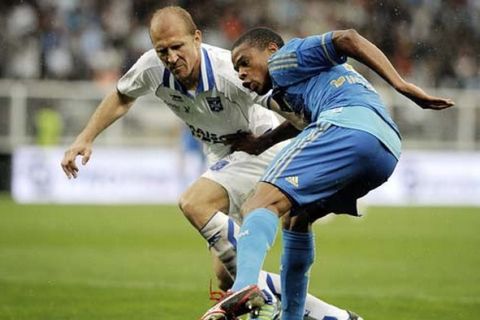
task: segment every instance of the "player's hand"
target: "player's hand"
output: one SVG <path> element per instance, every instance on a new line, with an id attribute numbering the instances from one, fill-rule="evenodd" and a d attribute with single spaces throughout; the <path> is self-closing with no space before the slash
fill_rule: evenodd
<path id="1" fill-rule="evenodd" d="M 398 89 L 398 91 L 413 101 L 422 108 L 425 109 L 442 110 L 451 107 L 455 105 L 454 101 L 450 99 L 435 97 L 428 94 L 421 88 L 411 83 L 405 83 L 402 87 Z"/>
<path id="2" fill-rule="evenodd" d="M 259 137 L 254 136 L 251 132 L 240 132 L 224 136 L 224 144 L 230 145 L 232 152 L 238 151 L 242 151 L 251 154 L 256 155 L 260 154 L 270 147 L 266 141 L 261 136 Z"/>
<path id="3" fill-rule="evenodd" d="M 82 162 L 81 160 L 82 165 L 86 165 L 89 160 L 92 153 L 92 144 L 83 142 L 76 142 L 70 146 L 65 152 L 64 156 L 61 162 L 62 168 L 66 175 L 69 179 L 73 178 L 77 178 L 79 169 L 77 166 L 75 161 L 77 156 L 82 156 Z"/>

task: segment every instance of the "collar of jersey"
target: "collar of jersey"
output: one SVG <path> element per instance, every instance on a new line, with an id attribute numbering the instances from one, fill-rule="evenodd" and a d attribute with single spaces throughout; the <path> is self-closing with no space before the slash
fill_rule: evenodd
<path id="1" fill-rule="evenodd" d="M 215 89 L 215 81 L 214 77 L 213 70 L 210 58 L 206 49 L 202 47 L 201 50 L 202 53 L 201 58 L 200 71 L 198 84 L 196 90 L 196 94 Z M 186 88 L 175 78 L 166 67 L 164 70 L 162 85 L 166 87 L 179 91 L 183 94 L 193 98 Z"/>

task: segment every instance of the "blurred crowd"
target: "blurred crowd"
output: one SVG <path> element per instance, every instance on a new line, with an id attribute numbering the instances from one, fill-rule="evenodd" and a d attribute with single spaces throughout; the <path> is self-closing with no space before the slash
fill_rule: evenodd
<path id="1" fill-rule="evenodd" d="M 176 1 L 142 0 L 1 0 L 0 5 L 0 78 L 64 79 L 69 80 L 85 79 L 106 82 L 113 82 L 130 67 L 140 54 L 151 47 L 147 27 L 151 13 L 157 8 L 172 4 L 181 6 L 189 10 L 203 33 L 205 42 L 229 48 L 233 40 L 250 27 L 261 25 L 276 29 L 288 39 L 292 37 L 319 34 L 332 29 L 354 28 L 381 48 L 387 55 L 403 76 L 422 85 L 439 87 L 480 88 L 480 0 L 230 0 L 180 0 Z"/>

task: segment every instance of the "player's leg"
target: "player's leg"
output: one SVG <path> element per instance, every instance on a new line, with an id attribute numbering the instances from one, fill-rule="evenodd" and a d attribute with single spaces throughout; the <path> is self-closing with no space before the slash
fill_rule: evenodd
<path id="1" fill-rule="evenodd" d="M 283 228 L 283 241 L 286 245 L 283 247 L 282 258 L 282 275 L 295 266 L 289 266 L 290 259 L 286 259 L 289 254 L 298 257 L 292 261 L 298 263 L 299 257 L 307 255 L 303 265 L 296 266 L 300 269 L 308 269 L 313 262 L 314 256 L 314 251 L 311 255 L 305 249 L 308 247 L 313 247 L 313 243 L 310 242 L 309 238 L 313 238 L 313 233 L 309 234 L 311 231 L 311 218 L 306 212 L 303 214 L 294 215 L 296 216 L 285 215 L 282 222 Z M 337 319 L 339 320 L 350 319 L 348 311 L 328 303 L 310 294 L 307 294 L 305 304 L 304 319 Z M 289 243 L 288 236 L 285 236 L 285 233 L 292 233 L 296 235 L 306 234 L 306 244 L 302 244 L 300 254 L 295 253 L 295 250 L 289 251 L 286 248 L 296 247 L 294 243 Z M 289 283 L 295 286 L 299 286 L 301 291 L 302 280 L 292 279 L 288 275 L 285 284 Z M 281 287 L 281 281 L 280 277 L 271 276 L 271 281 L 275 287 Z M 288 296 L 282 297 L 282 304 L 286 303 L 286 308 L 291 303 Z M 293 272 L 297 276 L 301 275 L 303 271 Z M 318 217 L 326 215 L 316 211 Z M 292 290 L 290 287 L 283 290 Z M 293 290 L 298 292 L 298 288 Z"/>
<path id="2" fill-rule="evenodd" d="M 239 230 L 239 206 L 244 202 L 275 153 L 273 149 L 259 157 L 241 153 L 234 153 L 221 160 L 202 175 L 201 179 L 193 184 L 182 197 L 181 206 L 187 217 L 200 232 L 208 242 L 212 252 L 218 259 L 214 258 L 214 269 L 217 276 L 220 289 L 225 291 L 231 287 L 232 279 L 236 273 L 236 241 Z M 259 286 L 268 298 L 268 304 L 261 311 L 261 319 L 273 319 L 278 312 L 276 296 L 272 294 L 268 285 L 265 280 L 259 279 Z M 238 218 L 233 220 L 230 214 Z M 229 216 L 223 213 L 229 211 Z M 214 212 L 211 216 L 208 212 Z"/>
<path id="3" fill-rule="evenodd" d="M 311 295 L 307 295 L 306 300 L 305 315 L 305 319 L 323 319 L 326 317 L 341 319 L 348 319 L 346 311 L 338 308 L 323 301 Z M 268 288 L 275 296 L 280 296 L 281 286 L 280 276 L 277 274 L 261 271 L 258 280 L 259 288 Z M 222 274 L 222 268 L 224 277 L 220 278 L 231 280 L 227 273 L 225 272 L 221 263 L 217 262 L 216 265 L 216 269 L 220 271 L 216 274 Z M 227 286 L 229 285 L 226 281 L 223 285 Z M 298 223 L 295 227 L 298 232 Z"/>
<path id="4" fill-rule="evenodd" d="M 276 151 L 263 153 L 261 157 L 250 156 L 243 153 L 239 154 L 235 153 L 225 159 L 227 161 L 221 161 L 222 166 L 215 165 L 215 170 L 210 169 L 203 176 L 218 183 L 227 191 L 230 202 L 230 212 L 238 211 L 238 207 L 242 204 L 267 165 L 273 158 L 272 154 L 278 153 Z M 331 314 L 331 310 L 335 310 L 336 308 L 308 294 L 307 300 L 307 304 L 311 319 L 321 319 Z M 280 280 L 278 275 L 271 273 L 261 272 L 258 281 L 259 289 L 269 290 L 278 295 L 281 290 Z M 232 220 L 223 219 L 237 227 L 229 229 L 233 232 L 233 238 L 231 242 L 237 243 L 238 225 Z M 222 284 L 230 282 L 230 277 L 220 277 L 227 280 L 220 282 L 222 290 L 227 288 L 228 284 Z M 212 219 L 208 222 L 213 222 L 221 219 Z M 222 274 L 221 269 L 215 269 L 221 271 L 217 274 Z M 216 214 L 221 217 L 225 215 Z M 223 225 L 229 225 L 224 222 Z M 228 228 L 223 229 L 228 231 Z"/>
<path id="5" fill-rule="evenodd" d="M 215 319 L 215 317 L 207 318 L 224 307 L 235 306 L 236 298 L 242 299 L 246 296 L 254 295 L 254 292 L 246 291 L 240 288 L 255 283 L 257 277 L 268 248 L 272 244 L 278 222 L 278 217 L 289 211 L 292 205 L 289 198 L 278 188 L 273 185 L 274 180 L 271 184 L 267 183 L 259 183 L 254 195 L 245 203 L 243 208 L 244 212 L 249 212 L 244 221 L 238 242 L 237 255 L 238 267 L 239 273 L 234 284 L 233 289 L 238 291 L 238 295 L 229 298 L 225 303 L 218 306 L 206 313 L 205 319 Z M 305 143 L 312 140 L 312 136 L 311 132 L 304 132 L 278 155 L 269 167 L 264 178 L 275 178 L 291 161 L 292 155 L 296 154 L 299 149 L 301 151 Z M 291 185 L 298 185 L 298 176 L 294 173 L 285 180 Z M 226 310 L 227 313 L 232 310 Z"/>
<path id="6" fill-rule="evenodd" d="M 236 241 L 240 227 L 236 221 L 222 212 L 227 212 L 229 207 L 235 209 L 235 205 L 229 205 L 229 193 L 226 192 L 225 188 L 215 181 L 205 178 L 200 178 L 185 192 L 181 198 L 180 206 L 187 218 L 199 231 L 204 238 L 208 241 L 213 259 L 213 268 L 218 281 L 218 286 L 222 291 L 226 291 L 231 288 L 236 271 Z M 261 319 L 274 319 L 279 311 L 276 297 L 271 293 L 267 283 L 264 281 L 258 283 L 268 300 L 268 305 L 265 305 L 261 311 Z M 232 189 L 229 185 L 225 184 L 232 194 L 238 194 L 238 188 Z M 214 212 L 213 215 L 208 216 L 207 212 Z M 236 180 L 242 185 L 241 178 Z M 258 318 L 255 314 L 251 319 Z M 224 209 L 221 211 L 217 209 L 222 208 Z M 214 177 L 220 180 L 218 176 Z M 203 223 L 205 225 L 200 228 Z"/>
<path id="7" fill-rule="evenodd" d="M 307 294 L 305 308 L 304 318 L 309 320 L 336 319 L 342 320 L 345 319 L 349 319 L 347 311 L 319 299 L 311 294 Z M 258 280 L 258 286 L 269 299 L 281 299 L 281 284 L 280 275 L 272 272 L 261 271 Z M 218 287 L 224 291 L 232 287 L 233 279 L 225 268 L 223 264 L 215 254 L 212 254 L 213 265 L 216 275 L 219 280 Z M 274 319 L 274 317 L 267 317 L 269 316 L 278 314 L 280 307 L 276 305 L 275 301 L 271 301 L 272 303 L 261 308 L 266 310 L 260 310 L 261 313 L 258 317 L 258 319 Z M 298 231 L 298 224 L 290 225 L 290 218 L 288 218 L 288 222 L 284 222 L 284 229 L 288 230 L 290 229 Z M 273 297 L 268 295 L 273 293 Z M 254 317 L 250 319 L 257 319 Z"/>
<path id="8" fill-rule="evenodd" d="M 324 216 L 327 212 L 346 213 L 357 215 L 356 200 L 385 181 L 393 170 L 396 160 L 375 137 L 365 132 L 335 127 L 331 127 L 322 134 L 314 138 L 299 151 L 284 170 L 269 177 L 278 187 L 291 196 L 298 205 L 295 209 L 299 214 L 293 219 L 289 230 L 284 230 L 282 261 L 282 307 L 284 320 L 297 319 L 303 315 L 301 308 L 305 303 L 301 298 L 307 293 L 308 275 L 309 268 L 313 262 L 313 236 L 307 232 L 307 226 L 312 217 L 316 219 Z M 335 314 L 335 319 L 349 319 L 354 316 L 345 311 Z M 293 184 L 289 181 L 292 176 L 298 177 L 297 183 Z"/>
<path id="9" fill-rule="evenodd" d="M 264 176 L 259 184 L 259 188 L 253 197 L 248 200 L 244 206 L 245 212 L 251 212 L 247 217 L 256 213 L 259 209 L 251 210 L 257 208 L 265 208 L 278 213 L 280 216 L 294 207 L 295 211 L 300 206 L 315 200 L 316 194 L 310 195 L 309 189 L 318 182 L 311 178 L 315 176 L 313 164 L 320 161 L 316 155 L 312 156 L 312 150 L 316 150 L 316 146 L 312 146 L 327 130 L 330 125 L 313 125 L 305 130 L 288 146 L 278 155 L 266 171 Z M 309 225 L 308 215 L 295 217 L 296 222 L 295 229 L 289 228 L 283 228 L 283 234 L 281 267 L 282 301 L 282 319 L 297 319 L 302 318 L 305 312 L 305 302 L 307 298 L 309 271 L 314 261 L 314 240 Z M 242 268 L 249 270 L 242 266 L 240 249 L 237 256 L 238 274 L 242 273 Z M 233 288 L 237 287 L 237 281 L 235 281 Z M 249 250 L 254 253 L 253 245 Z M 246 284 L 238 281 L 239 286 Z M 253 260 L 253 265 L 259 263 Z M 252 261 L 245 263 L 252 265 Z M 283 204 L 288 204 L 284 209 Z"/>
<path id="10" fill-rule="evenodd" d="M 279 222 L 279 218 L 291 209 L 291 202 L 279 189 L 272 185 L 264 182 L 259 182 L 254 193 L 246 202 L 242 208 L 242 214 L 244 218 L 240 231 L 237 243 L 237 275 L 231 290 L 237 291 L 245 287 L 256 283 L 267 252 L 273 244 Z"/>
<path id="11" fill-rule="evenodd" d="M 220 160 L 208 169 L 197 182 L 192 185 L 182 197 L 181 206 L 187 217 L 209 243 L 214 254 L 218 255 L 220 259 L 232 277 L 236 275 L 235 249 L 239 230 L 240 214 L 240 208 L 271 161 L 279 148 L 275 146 L 258 156 L 250 155 L 243 152 L 235 152 Z M 224 213 L 230 213 L 227 217 Z"/>
<path id="12" fill-rule="evenodd" d="M 334 305 L 328 303 L 316 297 L 311 294 L 307 294 L 305 305 L 305 311 L 303 319 L 307 320 L 312 320 L 335 319 L 340 320 L 353 319 L 357 318 L 350 318 L 349 311 L 340 308 Z M 281 282 L 280 276 L 276 274 L 269 273 L 265 273 L 272 288 L 278 288 L 278 291 L 272 290 L 274 294 L 281 298 L 283 304 L 283 299 L 280 292 Z M 261 272 L 261 278 L 263 273 Z"/>
<path id="13" fill-rule="evenodd" d="M 212 252 L 212 263 L 215 276 L 216 275 L 218 282 L 218 287 L 224 292 L 225 292 L 230 289 L 233 284 L 234 280 L 234 279 L 230 274 L 226 268 L 223 263 L 216 254 Z"/>
<path id="14" fill-rule="evenodd" d="M 253 197 L 249 199 L 244 206 L 246 212 L 250 212 L 245 219 L 244 226 L 251 217 L 254 222 L 251 227 L 258 236 L 251 236 L 254 240 L 251 244 L 246 241 L 239 241 L 237 258 L 238 274 L 232 289 L 237 290 L 251 283 L 253 274 L 263 262 L 266 252 L 261 246 L 254 246 L 260 241 L 265 242 L 265 237 L 275 226 L 275 221 L 270 217 L 275 213 L 280 216 L 294 205 L 296 209 L 329 196 L 350 179 L 350 173 L 348 167 L 351 156 L 345 165 L 338 156 L 348 156 L 348 152 L 354 153 L 351 149 L 345 154 L 337 153 L 345 148 L 337 142 L 344 132 L 338 128 L 330 128 L 328 124 L 314 124 L 309 128 L 301 133 L 294 142 L 282 151 L 266 172 Z M 282 288 L 282 318 L 286 320 L 301 318 L 304 314 L 308 285 L 308 274 L 314 259 L 314 245 L 313 236 L 308 227 L 308 216 L 300 216 L 296 219 L 304 222 L 298 224 L 296 231 L 285 229 L 283 233 L 282 272 L 281 276 Z M 246 242 L 245 249 L 241 246 Z M 262 226 L 259 221 L 264 221 Z M 284 203 L 288 205 L 283 208 Z"/>
<path id="15" fill-rule="evenodd" d="M 290 203 L 283 193 L 270 184 L 264 183 L 258 183 L 253 196 L 248 199 L 246 203 L 248 210 L 252 210 L 244 218 L 237 241 L 237 274 L 232 289 L 233 293 L 208 310 L 200 319 L 205 320 L 230 319 L 255 309 L 261 308 L 265 303 L 266 298 L 257 285 L 258 280 L 266 253 L 272 245 L 274 240 L 280 216 L 287 212 L 290 208 Z M 260 196 L 266 194 L 266 198 Z"/>
<path id="16" fill-rule="evenodd" d="M 340 152 L 346 147 L 341 143 L 343 136 L 339 137 L 342 131 L 327 124 L 318 124 L 303 132 L 297 144 L 287 151 L 276 167 L 271 167 L 265 176 L 264 180 L 275 185 L 289 196 L 296 205 L 290 215 L 293 217 L 289 227 L 283 229 L 281 281 L 282 285 L 282 319 L 286 320 L 297 319 L 304 315 L 307 295 L 310 269 L 314 261 L 314 237 L 310 227 L 310 220 L 306 206 L 326 198 L 335 193 L 356 172 L 350 172 L 349 165 L 351 160 L 349 152 Z M 349 319 L 346 311 L 341 314 L 336 314 L 334 318 Z M 315 214 L 321 216 L 328 212 L 319 207 Z"/>
<path id="17" fill-rule="evenodd" d="M 326 319 L 344 319 L 342 318 L 337 318 L 338 313 L 323 312 L 324 306 L 311 310 L 306 310 L 306 303 L 316 302 L 313 297 L 307 295 L 311 266 L 313 265 L 315 256 L 315 245 L 314 236 L 311 230 L 308 214 L 304 213 L 291 217 L 289 223 L 284 223 L 282 231 L 281 279 L 282 301 L 282 319 L 301 319 L 303 315 L 307 314 L 310 318 Z M 320 311 L 320 314 L 312 314 L 312 311 Z"/>
<path id="18" fill-rule="evenodd" d="M 181 196 L 179 202 L 179 207 L 191 224 L 198 230 L 202 229 L 212 217 L 216 211 L 221 211 L 228 212 L 229 206 L 229 200 L 227 191 L 218 183 L 207 178 L 199 177 Z"/>
<path id="19" fill-rule="evenodd" d="M 185 216 L 190 222 L 200 233 L 208 243 L 210 249 L 219 259 L 225 267 L 229 274 L 229 277 L 224 273 L 224 269 L 218 267 L 214 267 L 219 283 L 220 289 L 227 289 L 230 282 L 236 271 L 235 248 L 233 234 L 239 231 L 239 225 L 224 212 L 228 212 L 230 206 L 228 193 L 223 186 L 212 180 L 201 177 L 196 181 L 184 192 L 180 198 L 179 206 Z"/>

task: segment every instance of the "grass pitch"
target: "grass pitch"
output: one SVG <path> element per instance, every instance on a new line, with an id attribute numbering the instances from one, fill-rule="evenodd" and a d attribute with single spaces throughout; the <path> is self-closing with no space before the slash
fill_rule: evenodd
<path id="1" fill-rule="evenodd" d="M 0 319 L 50 320 L 63 319 L 79 320 L 138 319 L 176 320 L 196 319 L 209 307 L 208 294 L 209 281 L 213 276 L 205 243 L 174 206 L 71 206 L 43 205 L 21 206 L 4 197 L 0 201 Z M 311 274 L 310 291 L 330 303 L 356 311 L 368 320 L 381 319 L 476 319 L 480 310 L 480 208 L 370 208 L 366 216 L 359 219 L 337 216 L 315 225 L 317 249 L 316 261 Z M 278 271 L 280 237 L 266 261 L 266 269 Z"/>

